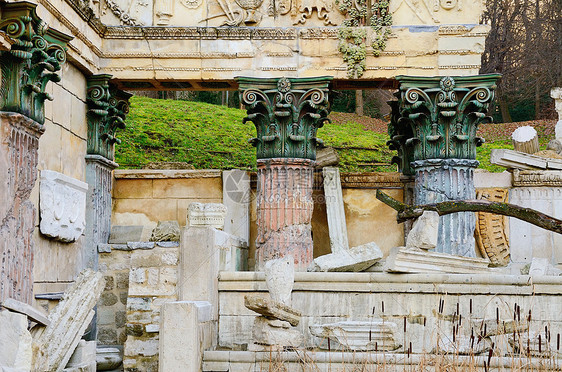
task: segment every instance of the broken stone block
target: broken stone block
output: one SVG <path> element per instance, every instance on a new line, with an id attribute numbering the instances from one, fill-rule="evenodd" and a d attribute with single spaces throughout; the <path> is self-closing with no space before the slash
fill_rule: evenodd
<path id="1" fill-rule="evenodd" d="M 282 304 L 274 302 L 268 298 L 258 295 L 245 295 L 245 306 L 249 309 L 271 319 L 276 319 L 289 322 L 293 326 L 297 326 L 301 318 L 301 314 L 296 310 Z"/>
<path id="2" fill-rule="evenodd" d="M 294 268 L 294 260 L 293 256 L 289 255 L 282 258 L 267 261 L 264 267 L 266 284 L 268 288 L 271 297 L 273 301 L 289 306 L 291 302 L 291 293 L 293 288 L 295 271 Z"/>
<path id="3" fill-rule="evenodd" d="M 350 271 L 357 272 L 365 270 L 372 266 L 383 257 L 381 249 L 373 242 L 369 243 L 346 250 L 321 256 L 315 259 L 308 271 L 341 272 Z"/>
<path id="4" fill-rule="evenodd" d="M 390 351 L 398 349 L 401 346 L 395 336 L 397 329 L 396 323 L 376 319 L 371 321 L 343 321 L 334 323 L 319 325 L 313 325 L 309 327 L 311 334 L 320 338 L 318 345 L 321 349 L 328 349 L 328 338 L 330 341 L 330 349 L 339 350 L 344 349 L 348 350 L 367 351 Z"/>
<path id="5" fill-rule="evenodd" d="M 22 314 L 27 316 L 31 320 L 46 327 L 50 322 L 46 315 L 45 315 L 40 311 L 29 305 L 11 298 L 7 298 L 9 299 L 4 300 L 0 305 L 5 308 L 14 312 Z"/>
<path id="6" fill-rule="evenodd" d="M 50 325 L 39 335 L 33 341 L 34 354 L 35 354 L 33 371 L 61 371 L 66 365 L 94 315 L 93 309 L 105 286 L 102 273 L 86 269 L 79 274 L 75 282 L 65 293 L 62 300 L 49 315 Z"/>
<path id="7" fill-rule="evenodd" d="M 302 344 L 304 339 L 302 334 L 299 331 L 292 329 L 289 322 L 278 320 L 277 319 L 273 320 L 267 318 L 263 316 L 255 317 L 253 332 L 254 342 L 260 345 L 297 348 Z"/>
<path id="8" fill-rule="evenodd" d="M 493 149 L 491 153 L 490 163 L 505 167 L 509 169 L 523 169 L 527 170 L 540 169 L 562 169 L 562 160 L 558 159 L 549 159 L 516 151 L 505 149 Z"/>
<path id="9" fill-rule="evenodd" d="M 526 332 L 529 328 L 529 324 L 525 321 L 519 321 L 509 320 L 505 321 L 501 320 L 498 323 L 497 319 L 472 319 L 470 322 L 472 331 L 474 329 L 475 334 L 484 337 L 490 337 L 505 334 L 511 334 L 514 332 Z"/>
<path id="10" fill-rule="evenodd" d="M 316 163 L 315 168 L 322 168 L 328 166 L 337 166 L 340 160 L 339 156 L 337 152 L 334 148 L 330 147 L 326 147 L 317 149 L 316 158 Z"/>
<path id="11" fill-rule="evenodd" d="M 32 337 L 30 333 L 27 329 L 28 325 L 28 320 L 25 315 L 5 310 L 0 312 L 0 371 L 27 372 L 31 370 L 32 360 Z"/>
<path id="12" fill-rule="evenodd" d="M 224 228 L 225 218 L 227 211 L 225 206 L 220 203 L 190 203 L 188 207 L 187 220 L 187 226 L 196 227 L 212 227 L 221 230 Z"/>
<path id="13" fill-rule="evenodd" d="M 77 346 L 69 360 L 64 371 L 96 372 L 97 365 L 96 360 L 96 341 L 90 341 L 80 340 Z"/>
<path id="14" fill-rule="evenodd" d="M 546 150 L 549 150 L 554 152 L 558 154 L 558 155 L 562 155 L 562 142 L 559 140 L 554 139 L 554 140 L 549 141 L 549 142 L 547 145 Z"/>
<path id="15" fill-rule="evenodd" d="M 415 221 L 411 230 L 408 234 L 406 242 L 406 248 L 418 248 L 428 250 L 434 249 L 437 245 L 439 221 L 439 214 L 434 211 L 424 211 L 422 215 Z"/>
<path id="16" fill-rule="evenodd" d="M 121 365 L 122 361 L 122 357 L 121 357 L 119 349 L 115 348 L 96 348 L 96 355 L 97 371 L 105 371 L 117 369 Z"/>
<path id="17" fill-rule="evenodd" d="M 40 174 L 40 186 L 39 190 L 40 210 L 40 230 L 42 234 L 64 242 L 74 242 L 81 236 L 85 228 L 86 195 L 88 188 L 88 184 L 60 173 L 49 170 L 42 170 Z"/>
<path id="18" fill-rule="evenodd" d="M 339 168 L 335 167 L 324 167 L 322 171 L 324 179 L 324 188 L 326 211 L 329 231 L 331 252 L 336 253 L 349 249 L 346 220 L 345 215 L 343 198 Z"/>
<path id="19" fill-rule="evenodd" d="M 173 221 L 158 221 L 157 225 L 152 232 L 151 236 L 150 241 L 154 242 L 171 241 L 180 241 L 180 227 L 177 221 L 171 220 Z"/>
<path id="20" fill-rule="evenodd" d="M 144 227 L 142 226 L 112 226 L 108 243 L 111 244 L 125 244 L 128 242 L 137 242 L 142 240 L 142 238 Z"/>
<path id="21" fill-rule="evenodd" d="M 450 273 L 479 273 L 490 272 L 489 266 L 490 262 L 484 259 L 464 257 L 442 253 L 431 252 L 415 248 L 399 247 L 392 249 L 385 263 L 385 271 L 390 272 L 419 273 L 431 272 Z"/>
<path id="22" fill-rule="evenodd" d="M 529 270 L 529 275 L 534 276 L 559 276 L 562 272 L 561 270 L 556 268 L 551 264 L 547 258 L 533 258 Z"/>

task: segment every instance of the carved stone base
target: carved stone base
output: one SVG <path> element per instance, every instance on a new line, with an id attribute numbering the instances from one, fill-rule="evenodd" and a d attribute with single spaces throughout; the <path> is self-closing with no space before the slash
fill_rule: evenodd
<path id="1" fill-rule="evenodd" d="M 453 159 L 431 159 L 412 162 L 415 170 L 415 204 L 428 204 L 451 200 L 475 199 L 474 177 L 473 172 L 479 163 L 475 160 Z M 434 251 L 466 257 L 475 257 L 475 246 L 474 233 L 476 218 L 474 212 L 460 212 L 440 217 L 437 246 Z"/>
<path id="2" fill-rule="evenodd" d="M 31 304 L 33 287 L 33 234 L 36 210 L 29 197 L 37 179 L 38 141 L 44 130 L 42 125 L 20 114 L 5 112 L 0 112 L 0 173 L 2 177 L 0 184 L 0 302 L 9 297 Z"/>
<path id="3" fill-rule="evenodd" d="M 312 190 L 314 161 L 306 159 L 281 158 L 258 160 L 257 220 L 258 230 L 256 242 L 256 262 L 257 270 L 262 270 L 266 261 L 290 255 L 295 258 L 295 271 L 304 271 L 313 262 L 313 246 L 311 232 L 311 221 L 313 209 Z"/>

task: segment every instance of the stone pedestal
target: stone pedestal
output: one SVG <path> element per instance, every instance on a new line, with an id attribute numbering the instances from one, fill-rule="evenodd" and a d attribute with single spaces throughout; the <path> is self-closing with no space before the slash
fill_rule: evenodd
<path id="1" fill-rule="evenodd" d="M 118 165 L 114 162 L 99 155 L 86 155 L 86 180 L 88 184 L 88 192 L 86 202 L 86 218 L 85 241 L 84 258 L 85 266 L 92 269 L 97 270 L 98 259 L 97 248 L 98 244 L 103 244 L 108 243 L 111 227 L 111 221 L 112 201 L 111 194 L 113 178 L 112 172 Z"/>
<path id="2" fill-rule="evenodd" d="M 33 287 L 33 234 L 36 210 L 29 197 L 37 179 L 38 141 L 44 130 L 42 125 L 20 114 L 4 112 L 0 112 L 0 174 L 2 178 L 0 184 L 0 301 L 10 297 L 31 304 Z"/>
<path id="3" fill-rule="evenodd" d="M 473 173 L 478 164 L 477 160 L 459 159 L 430 159 L 416 161 L 412 164 L 415 171 L 416 182 L 415 197 L 415 204 L 429 204 L 452 200 L 476 199 L 473 177 Z M 475 245 L 474 234 L 476 219 L 474 212 L 461 212 L 440 216 L 437 245 L 434 251 L 467 257 L 475 257 Z"/>
<path id="4" fill-rule="evenodd" d="M 551 91 L 551 96 L 555 101 L 555 110 L 557 111 L 558 115 L 558 121 L 555 128 L 555 136 L 558 141 L 562 141 L 562 87 L 556 87 L 558 88 L 553 88 Z"/>
<path id="5" fill-rule="evenodd" d="M 290 255 L 294 257 L 296 271 L 304 271 L 313 262 L 313 246 L 311 232 L 311 221 L 313 209 L 312 190 L 314 161 L 307 159 L 285 158 L 258 160 L 257 220 L 258 230 L 256 242 L 256 262 L 257 270 L 262 270 L 266 261 Z"/>

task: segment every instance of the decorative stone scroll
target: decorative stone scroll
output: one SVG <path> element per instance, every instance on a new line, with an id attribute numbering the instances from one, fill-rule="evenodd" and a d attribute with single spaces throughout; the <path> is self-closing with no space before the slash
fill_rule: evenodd
<path id="1" fill-rule="evenodd" d="M 40 124 L 44 124 L 44 101 L 54 99 L 46 91 L 46 87 L 49 81 L 59 82 L 61 78 L 57 73 L 66 60 L 66 45 L 73 38 L 51 28 L 37 16 L 36 9 L 37 5 L 29 2 L 0 3 L 0 28 L 13 42 L 10 51 L 0 51 L 0 63 L 2 74 L 2 86 L 0 90 L 0 111 L 16 112 L 27 116 Z"/>
<path id="2" fill-rule="evenodd" d="M 89 77 L 87 83 L 88 125 L 88 131 L 87 150 L 88 154 L 100 155 L 109 160 L 114 160 L 114 143 L 120 143 L 119 139 L 114 136 L 117 129 L 125 127 L 125 118 L 129 110 L 128 100 L 133 95 L 115 88 L 108 83 L 112 76 L 108 74 L 100 74 Z"/>
<path id="3" fill-rule="evenodd" d="M 476 213 L 477 219 L 475 234 L 476 245 L 481 254 L 485 257 L 488 257 L 494 266 L 504 266 L 508 264 L 510 260 L 510 254 L 508 237 L 507 232 L 507 217 L 500 215 L 481 212 Z M 509 193 L 508 189 L 494 188 L 489 189 L 481 189 L 477 191 L 477 199 L 483 199 L 495 202 L 507 202 Z"/>
<path id="4" fill-rule="evenodd" d="M 306 78 L 280 78 L 268 79 L 239 77 L 238 81 L 240 89 L 241 101 L 246 107 L 248 116 L 244 119 L 244 123 L 249 121 L 253 122 L 257 130 L 257 137 L 251 140 L 252 145 L 257 148 L 257 159 L 278 158 L 287 158 L 316 159 L 316 145 L 321 142 L 316 136 L 317 129 L 322 127 L 327 118 L 329 111 L 328 96 L 329 88 L 332 77 Z"/>
<path id="5" fill-rule="evenodd" d="M 64 242 L 72 242 L 77 240 L 84 232 L 85 224 L 86 195 L 88 190 L 88 184 L 54 171 L 48 170 L 41 171 L 40 186 L 40 233 Z"/>

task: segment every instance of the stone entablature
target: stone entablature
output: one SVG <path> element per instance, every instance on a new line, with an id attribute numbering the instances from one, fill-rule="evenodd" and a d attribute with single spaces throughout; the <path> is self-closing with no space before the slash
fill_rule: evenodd
<path id="1" fill-rule="evenodd" d="M 562 171 L 548 170 L 524 170 L 514 169 L 512 173 L 513 177 L 512 181 L 514 187 L 545 187 L 543 186 L 552 187 L 562 187 Z"/>

